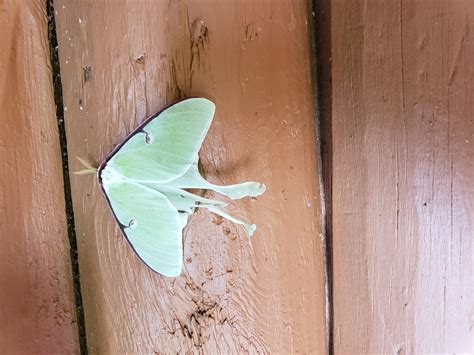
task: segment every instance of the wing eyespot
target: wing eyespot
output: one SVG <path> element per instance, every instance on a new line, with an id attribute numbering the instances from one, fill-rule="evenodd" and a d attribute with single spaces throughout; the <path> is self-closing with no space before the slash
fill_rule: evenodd
<path id="1" fill-rule="evenodd" d="M 131 219 L 129 222 L 127 227 L 131 229 L 133 229 L 137 227 L 138 223 L 139 222 L 135 219 Z"/>
<path id="2" fill-rule="evenodd" d="M 147 132 L 145 132 L 145 143 L 148 144 L 152 144 L 154 139 L 154 137 L 151 133 Z"/>

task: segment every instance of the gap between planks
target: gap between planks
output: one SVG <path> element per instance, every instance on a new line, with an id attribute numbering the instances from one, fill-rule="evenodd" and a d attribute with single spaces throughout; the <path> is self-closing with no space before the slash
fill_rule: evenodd
<path id="1" fill-rule="evenodd" d="M 315 102 L 315 125 L 316 145 L 318 164 L 317 178 L 320 189 L 321 219 L 321 232 L 324 250 L 325 276 L 326 324 L 327 350 L 329 355 L 334 355 L 334 314 L 333 291 L 332 222 L 332 155 L 331 92 L 331 0 L 312 0 L 309 5 L 310 21 L 311 27 L 310 36 L 312 55 L 311 61 L 313 89 L 313 94 Z"/>
<path id="2" fill-rule="evenodd" d="M 85 355 L 88 353 L 87 346 L 83 305 L 81 290 L 80 276 L 78 258 L 76 233 L 69 175 L 67 140 L 64 119 L 63 97 L 58 50 L 58 43 L 57 39 L 54 4 L 53 0 L 46 0 L 46 10 L 48 22 L 48 38 L 50 50 L 50 57 L 54 96 L 54 100 L 56 107 L 56 114 L 62 163 L 65 203 L 65 210 L 67 225 L 68 237 L 70 245 L 70 254 L 72 270 L 72 274 L 76 312 L 77 324 L 79 335 L 80 354 Z"/>

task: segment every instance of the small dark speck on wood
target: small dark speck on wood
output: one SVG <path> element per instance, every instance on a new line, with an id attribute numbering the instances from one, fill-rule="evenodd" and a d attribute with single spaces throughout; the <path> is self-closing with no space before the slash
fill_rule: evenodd
<path id="1" fill-rule="evenodd" d="M 92 77 L 92 67 L 90 66 L 86 66 L 84 67 L 83 68 L 83 78 L 84 82 L 85 82 L 89 81 Z"/>
<path id="2" fill-rule="evenodd" d="M 145 62 L 145 55 L 143 54 L 141 55 L 135 59 L 135 62 L 138 64 L 144 64 Z"/>

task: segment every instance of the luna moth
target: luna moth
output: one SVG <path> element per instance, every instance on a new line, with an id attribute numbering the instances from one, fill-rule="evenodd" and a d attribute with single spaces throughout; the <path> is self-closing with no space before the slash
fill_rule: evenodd
<path id="1" fill-rule="evenodd" d="M 266 188 L 262 183 L 248 182 L 225 186 L 211 184 L 202 177 L 198 169 L 199 151 L 213 119 L 216 105 L 204 98 L 191 98 L 176 103 L 153 115 L 137 128 L 120 144 L 111 153 L 96 169 L 83 160 L 79 159 L 86 168 L 77 174 L 97 172 L 98 181 L 115 218 L 122 232 L 140 259 L 154 271 L 169 277 L 177 276 L 181 273 L 183 256 L 182 239 L 182 232 L 187 223 L 189 216 L 198 208 L 206 208 L 211 212 L 243 226 L 251 237 L 256 229 L 255 224 L 247 223 L 228 214 L 221 208 L 226 205 L 221 201 L 205 198 L 187 191 L 189 189 L 209 189 L 227 196 L 232 200 L 262 195 Z"/>

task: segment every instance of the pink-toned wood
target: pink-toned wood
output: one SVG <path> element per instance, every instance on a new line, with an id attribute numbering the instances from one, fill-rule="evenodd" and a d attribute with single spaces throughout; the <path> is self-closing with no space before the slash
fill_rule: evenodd
<path id="1" fill-rule="evenodd" d="M 45 1 L 24 1 L 8 0 L 0 3 L 0 223 L 0 352 L 6 354 L 69 354 L 79 352 L 75 318 L 69 249 L 65 212 L 61 157 L 53 93 Z"/>
<path id="2" fill-rule="evenodd" d="M 252 240 L 238 227 L 201 210 L 192 217 L 184 234 L 185 267 L 180 278 L 166 278 L 152 272 L 136 257 L 117 227 L 93 176 L 73 176 L 72 181 L 88 345 L 91 353 L 146 352 L 223 352 L 324 353 L 326 345 L 324 290 L 324 262 L 320 231 L 320 215 L 314 131 L 314 110 L 310 69 L 309 13 L 306 1 L 90 1 L 72 2 L 56 1 L 60 57 L 70 157 L 78 156 L 97 164 L 138 124 L 166 104 L 185 96 L 206 96 L 217 104 L 217 113 L 201 153 L 204 170 L 209 180 L 220 184 L 251 180 L 265 182 L 269 189 L 263 197 L 234 202 L 230 208 L 234 213 L 257 223 L 258 230 Z M 71 161 L 72 171 L 83 168 L 77 161 Z"/>
<path id="3" fill-rule="evenodd" d="M 474 5 L 471 1 L 417 0 L 391 1 L 332 1 L 331 22 L 332 51 L 333 189 L 334 310 L 335 315 L 334 342 L 335 353 L 470 353 L 474 351 L 474 141 L 473 108 Z"/>

